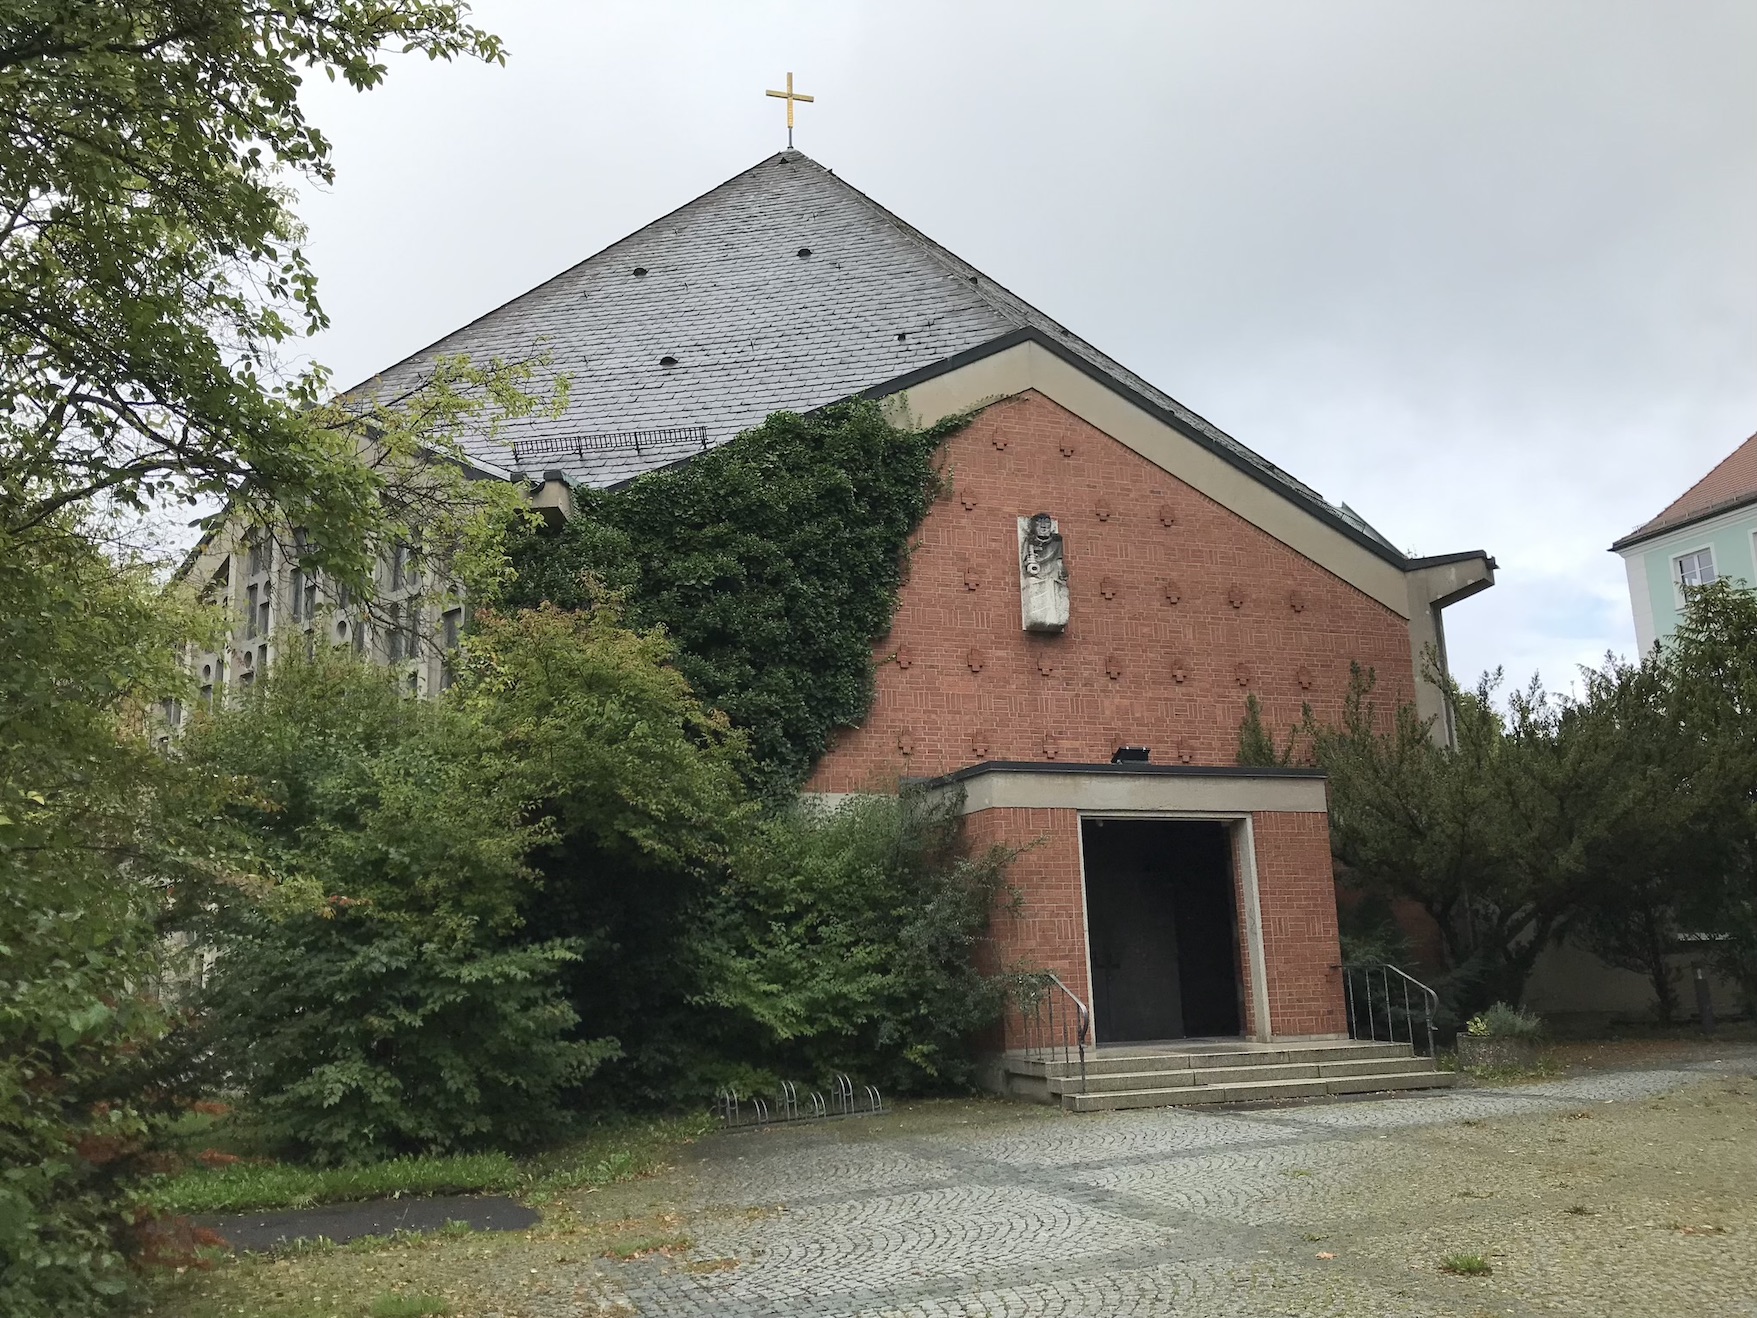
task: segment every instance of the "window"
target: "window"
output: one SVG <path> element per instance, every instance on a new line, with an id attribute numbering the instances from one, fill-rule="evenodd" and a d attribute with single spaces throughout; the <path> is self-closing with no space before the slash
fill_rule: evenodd
<path id="1" fill-rule="evenodd" d="M 247 587 L 245 612 L 246 632 L 247 639 L 253 639 L 257 636 L 258 616 L 258 601 L 259 587 L 253 584 Z"/>
<path id="2" fill-rule="evenodd" d="M 1702 548 L 1674 559 L 1674 580 L 1681 590 L 1712 584 L 1717 578 L 1711 548 Z"/>
<path id="3" fill-rule="evenodd" d="M 453 608 L 443 612 L 442 619 L 444 653 L 442 657 L 440 676 L 440 690 L 449 689 L 455 680 L 456 666 L 456 651 L 459 645 L 463 614 L 462 608 Z"/>
<path id="4" fill-rule="evenodd" d="M 402 609 L 400 604 L 392 602 L 388 607 L 388 628 L 387 641 L 389 661 L 394 663 L 404 659 L 404 638 L 401 622 Z M 398 563 L 400 573 L 400 557 Z"/>
<path id="5" fill-rule="evenodd" d="M 297 622 L 303 618 L 303 604 L 305 591 L 304 580 L 305 575 L 302 569 L 296 568 L 292 570 L 290 582 L 291 606 L 291 615 L 292 621 Z"/>

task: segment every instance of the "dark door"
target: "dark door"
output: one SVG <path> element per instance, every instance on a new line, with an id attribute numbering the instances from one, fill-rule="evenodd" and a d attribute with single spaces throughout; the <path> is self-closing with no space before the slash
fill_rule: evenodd
<path id="1" fill-rule="evenodd" d="M 1203 821 L 1086 820 L 1083 827 L 1089 945 L 1093 974 L 1094 1010 L 1097 1042 L 1139 1042 L 1186 1037 L 1237 1035 L 1240 1020 L 1231 857 L 1225 825 Z"/>

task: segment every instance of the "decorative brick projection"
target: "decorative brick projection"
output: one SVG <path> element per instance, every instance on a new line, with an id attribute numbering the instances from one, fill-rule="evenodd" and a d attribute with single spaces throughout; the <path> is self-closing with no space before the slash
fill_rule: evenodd
<path id="1" fill-rule="evenodd" d="M 1344 1034 L 1347 1030 L 1341 973 L 1333 968 L 1342 961 L 1326 814 L 1271 812 L 1252 814 L 1271 1024 L 1275 1036 Z"/>
<path id="2" fill-rule="evenodd" d="M 1034 391 L 992 406 L 946 444 L 950 490 L 923 521 L 891 633 L 874 647 L 879 663 L 874 707 L 864 727 L 844 732 L 817 766 L 807 791 L 858 791 L 905 776 L 931 776 L 986 759 L 1088 762 L 1107 761 L 1118 744 L 1147 744 L 1157 763 L 1233 764 L 1246 695 L 1258 695 L 1268 727 L 1282 737 L 1308 701 L 1320 718 L 1339 718 L 1352 660 L 1376 669 L 1382 710 L 1414 697 L 1408 626 L 1404 619 Z M 1056 516 L 1068 555 L 1072 618 L 1063 635 L 1028 635 L 1020 629 L 1016 518 L 1040 511 Z"/>
<path id="3" fill-rule="evenodd" d="M 1008 871 L 1008 879 L 1020 898 L 1017 910 L 997 909 L 991 924 L 992 956 L 985 958 L 991 968 L 1045 970 L 1055 973 L 1081 1001 L 1090 1005 L 1079 814 L 1072 810 L 989 809 L 966 816 L 966 837 L 974 854 L 998 844 L 1022 852 Z M 1015 1048 L 1025 1045 L 1020 1021 L 1015 1017 L 1006 1022 L 1004 1047 Z"/>

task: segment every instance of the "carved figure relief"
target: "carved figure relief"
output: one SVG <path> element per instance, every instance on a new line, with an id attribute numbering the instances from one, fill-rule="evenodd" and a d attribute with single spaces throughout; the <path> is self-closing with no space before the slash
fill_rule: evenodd
<path id="1" fill-rule="evenodd" d="M 1020 581 L 1023 630 L 1030 632 L 1060 633 L 1066 629 L 1069 618 L 1069 598 L 1063 541 L 1056 520 L 1047 513 L 1039 513 L 1031 517 L 1018 519 L 1020 550 Z"/>

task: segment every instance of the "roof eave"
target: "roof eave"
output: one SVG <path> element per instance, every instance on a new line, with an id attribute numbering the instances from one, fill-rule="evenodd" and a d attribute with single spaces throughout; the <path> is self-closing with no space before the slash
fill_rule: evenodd
<path id="1" fill-rule="evenodd" d="M 1363 531 L 1322 500 L 1313 498 L 1296 487 L 1266 478 L 1268 473 L 1186 422 L 1175 413 L 1034 326 L 1023 326 L 986 342 L 862 390 L 855 396 L 876 399 L 884 398 L 1019 345 L 1029 343 L 1037 345 L 1085 375 L 1126 398 L 1131 403 L 1259 483 L 1274 491 L 1382 560 L 1405 572 L 1421 567 L 1488 556 L 1481 550 L 1414 560 Z"/>
<path id="2" fill-rule="evenodd" d="M 1611 552 L 1621 553 L 1625 550 L 1714 518 L 1757 503 L 1757 491 L 1751 491 L 1709 506 L 1689 515 L 1669 522 L 1648 524 L 1613 542 L 1609 547 Z"/>

